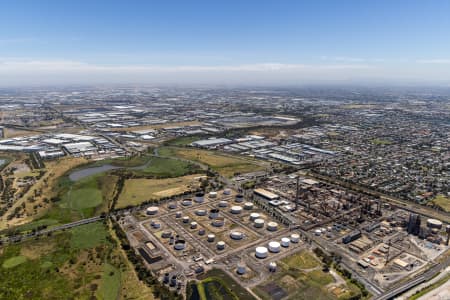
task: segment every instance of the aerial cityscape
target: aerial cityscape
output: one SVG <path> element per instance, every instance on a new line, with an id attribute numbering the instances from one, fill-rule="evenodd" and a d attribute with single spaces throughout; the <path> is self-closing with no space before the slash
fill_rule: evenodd
<path id="1" fill-rule="evenodd" d="M 439 33 L 450 30 L 450 4 L 438 1 L 431 4 L 418 1 L 381 2 L 351 1 L 341 6 L 332 1 L 299 1 L 225 4 L 177 3 L 177 8 L 151 1 L 136 1 L 135 6 L 118 1 L 42 2 L 42 7 L 33 6 L 31 1 L 6 2 L 0 13 L 0 25 L 17 25 L 11 32 L 0 32 L 0 299 L 121 299 L 252 300 L 311 299 L 450 300 L 450 75 L 448 67 L 450 46 Z M 360 36 L 362 44 L 369 31 L 381 44 L 378 49 L 359 47 L 361 57 L 374 57 L 399 51 L 404 48 L 436 37 L 436 52 L 432 46 L 412 48 L 402 60 L 393 62 L 394 58 L 360 58 L 326 53 L 319 39 L 294 39 L 291 44 L 251 48 L 252 41 L 282 41 L 303 25 L 330 42 L 339 30 Z M 411 39 L 402 23 L 424 14 L 426 21 L 407 21 L 418 35 Z M 267 29 L 262 35 L 256 27 L 267 24 L 256 13 L 284 34 Z M 318 29 L 311 14 L 331 18 Z M 398 39 L 387 51 L 390 30 L 394 31 Z M 385 16 L 387 24 L 372 26 L 372 21 Z M 359 44 L 348 38 L 348 52 Z M 344 51 L 343 40 L 336 44 L 336 52 Z M 337 21 L 330 17 L 345 14 L 348 19 Z M 125 22 L 118 27 L 117 16 L 123 16 Z M 27 16 L 36 23 L 20 22 Z M 205 49 L 192 44 L 203 41 Z M 231 15 L 236 23 L 227 23 Z"/>

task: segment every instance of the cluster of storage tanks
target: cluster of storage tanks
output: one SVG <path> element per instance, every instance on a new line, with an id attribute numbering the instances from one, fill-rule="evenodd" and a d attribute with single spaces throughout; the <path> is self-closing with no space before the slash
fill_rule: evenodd
<path id="1" fill-rule="evenodd" d="M 278 253 L 280 252 L 282 247 L 285 248 L 289 247 L 291 243 L 299 243 L 300 239 L 300 238 L 299 234 L 294 233 L 289 237 L 290 238 L 286 237 L 281 238 L 281 242 L 275 241 L 271 241 L 268 243 L 268 247 L 260 246 L 255 248 L 255 256 L 258 258 L 263 259 L 267 257 L 269 253 Z"/>

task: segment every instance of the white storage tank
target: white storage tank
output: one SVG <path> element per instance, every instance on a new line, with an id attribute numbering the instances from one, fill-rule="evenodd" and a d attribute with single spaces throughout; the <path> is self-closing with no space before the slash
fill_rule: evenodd
<path id="1" fill-rule="evenodd" d="M 223 190 L 223 194 L 226 195 L 231 195 L 231 189 L 227 188 Z"/>
<path id="2" fill-rule="evenodd" d="M 320 236 L 322 232 L 320 229 L 316 229 L 315 231 L 314 229 L 314 233 L 316 236 Z"/>
<path id="3" fill-rule="evenodd" d="M 254 223 L 254 227 L 259 228 L 265 227 L 264 226 L 265 222 L 264 219 L 263 219 L 257 218 L 259 219 L 255 219 Z"/>
<path id="4" fill-rule="evenodd" d="M 272 242 L 269 242 L 268 246 L 270 252 L 275 253 L 276 253 L 280 252 L 281 248 L 281 246 L 279 242 L 275 241 L 270 241 Z"/>
<path id="5" fill-rule="evenodd" d="M 183 200 L 181 204 L 184 206 L 188 206 L 192 205 L 192 200 L 190 199 L 187 199 Z"/>
<path id="6" fill-rule="evenodd" d="M 176 217 L 177 218 L 181 218 L 182 214 L 183 213 L 179 211 L 178 212 L 177 211 L 175 215 Z"/>
<path id="7" fill-rule="evenodd" d="M 255 252 L 255 256 L 258 258 L 262 259 L 267 257 L 268 255 L 268 249 L 265 247 L 256 247 Z"/>
<path id="8" fill-rule="evenodd" d="M 253 203 L 251 202 L 246 202 L 244 205 L 244 209 L 247 210 L 252 210 L 253 208 Z"/>
<path id="9" fill-rule="evenodd" d="M 240 206 L 232 206 L 231 209 L 231 213 L 234 214 L 240 214 L 242 211 L 242 207 Z"/>
<path id="10" fill-rule="evenodd" d="M 439 230 L 441 229 L 443 225 L 442 221 L 435 219 L 427 219 L 427 227 L 433 229 L 439 229 Z"/>
<path id="11" fill-rule="evenodd" d="M 188 224 L 190 219 L 189 216 L 185 216 L 183 217 L 182 218 L 182 222 L 187 224 L 187 222 Z"/>
<path id="12" fill-rule="evenodd" d="M 282 237 L 284 238 L 281 238 L 281 246 L 284 247 L 289 247 L 290 243 L 290 239 L 286 237 Z"/>
<path id="13" fill-rule="evenodd" d="M 192 229 L 196 229 L 198 225 L 197 222 L 193 221 L 195 222 L 191 222 L 190 224 L 190 228 Z"/>
<path id="14" fill-rule="evenodd" d="M 274 262 L 270 262 L 268 268 L 269 268 L 269 272 L 276 272 L 277 268 L 277 264 Z"/>
<path id="15" fill-rule="evenodd" d="M 205 229 L 201 228 L 203 229 L 199 229 L 198 234 L 201 236 L 205 235 L 206 232 Z"/>
<path id="16" fill-rule="evenodd" d="M 177 250 L 184 250 L 186 245 L 186 242 L 183 240 L 176 240 L 175 242 L 174 249 Z"/>
<path id="17" fill-rule="evenodd" d="M 207 237 L 207 241 L 209 242 L 213 242 L 215 239 L 215 235 L 213 234 L 208 234 Z"/>
<path id="18" fill-rule="evenodd" d="M 230 237 L 234 240 L 241 240 L 244 236 L 242 232 L 238 231 L 233 231 L 230 233 Z"/>
<path id="19" fill-rule="evenodd" d="M 267 225 L 267 230 L 272 231 L 276 231 L 278 228 L 278 223 L 274 222 L 269 222 Z"/>
<path id="20" fill-rule="evenodd" d="M 205 209 L 199 209 L 195 211 L 195 214 L 198 216 L 205 216 L 207 212 Z"/>
<path id="21" fill-rule="evenodd" d="M 203 203 L 204 201 L 204 193 L 198 192 L 200 193 L 196 193 L 195 198 L 195 202 L 199 203 Z"/>
<path id="22" fill-rule="evenodd" d="M 259 218 L 260 218 L 260 214 L 258 213 L 251 213 L 250 216 L 250 221 L 253 221 Z"/>
<path id="23" fill-rule="evenodd" d="M 225 243 L 224 241 L 220 241 L 216 244 L 216 248 L 219 250 L 221 250 L 225 249 Z"/>
<path id="24" fill-rule="evenodd" d="M 218 205 L 219 207 L 223 208 L 228 206 L 228 202 L 226 201 L 220 201 Z"/>
<path id="25" fill-rule="evenodd" d="M 244 263 L 241 262 L 237 264 L 237 271 L 236 269 L 237 274 L 242 275 L 246 273 L 246 267 Z"/>
<path id="26" fill-rule="evenodd" d="M 171 209 L 176 209 L 177 207 L 177 203 L 176 202 L 172 202 L 168 204 L 168 208 Z"/>
<path id="27" fill-rule="evenodd" d="M 300 235 L 295 233 L 293 233 L 292 235 L 291 233 L 290 239 L 292 243 L 299 243 L 300 239 Z"/>
<path id="28" fill-rule="evenodd" d="M 217 219 L 215 218 L 219 217 L 219 211 L 220 213 L 219 209 L 211 209 L 209 214 L 209 218 L 213 219 Z"/>
<path id="29" fill-rule="evenodd" d="M 155 215 L 159 212 L 159 208 L 156 206 L 151 206 L 152 207 L 148 207 L 146 210 L 146 214 L 149 215 Z"/>
<path id="30" fill-rule="evenodd" d="M 222 217 L 217 217 L 217 218 L 213 220 L 211 224 L 215 227 L 220 227 L 224 226 L 225 219 Z"/>

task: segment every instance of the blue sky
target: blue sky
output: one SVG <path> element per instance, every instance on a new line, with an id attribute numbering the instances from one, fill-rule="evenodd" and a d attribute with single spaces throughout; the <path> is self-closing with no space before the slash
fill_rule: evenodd
<path id="1" fill-rule="evenodd" d="M 12 83 L 22 80 L 27 83 L 59 83 L 92 80 L 96 82 L 221 83 L 245 82 L 266 84 L 335 81 L 436 82 L 446 84 L 450 82 L 450 1 L 378 0 L 290 1 L 286 0 L 260 1 L 240 0 L 210 1 L 99 1 L 0 0 L 0 83 Z"/>

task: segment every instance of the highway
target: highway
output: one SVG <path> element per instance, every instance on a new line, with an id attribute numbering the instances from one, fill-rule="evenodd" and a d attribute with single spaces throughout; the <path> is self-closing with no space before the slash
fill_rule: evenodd
<path id="1" fill-rule="evenodd" d="M 48 229 L 44 229 L 33 233 L 27 233 L 25 234 L 12 236 L 1 239 L 2 244 L 13 243 L 32 238 L 38 236 L 45 235 L 56 231 L 68 229 L 74 227 L 91 223 L 104 219 L 104 217 L 102 216 L 96 216 L 94 217 L 80 220 L 70 223 L 65 224 L 58 226 L 53 227 Z"/>
<path id="2" fill-rule="evenodd" d="M 446 268 L 450 265 L 450 257 L 444 263 L 438 264 L 429 269 L 424 273 L 411 281 L 407 282 L 400 286 L 392 289 L 374 298 L 376 300 L 387 300 L 392 299 L 396 296 L 402 293 L 407 291 L 417 285 L 421 283 L 429 280 Z"/>

